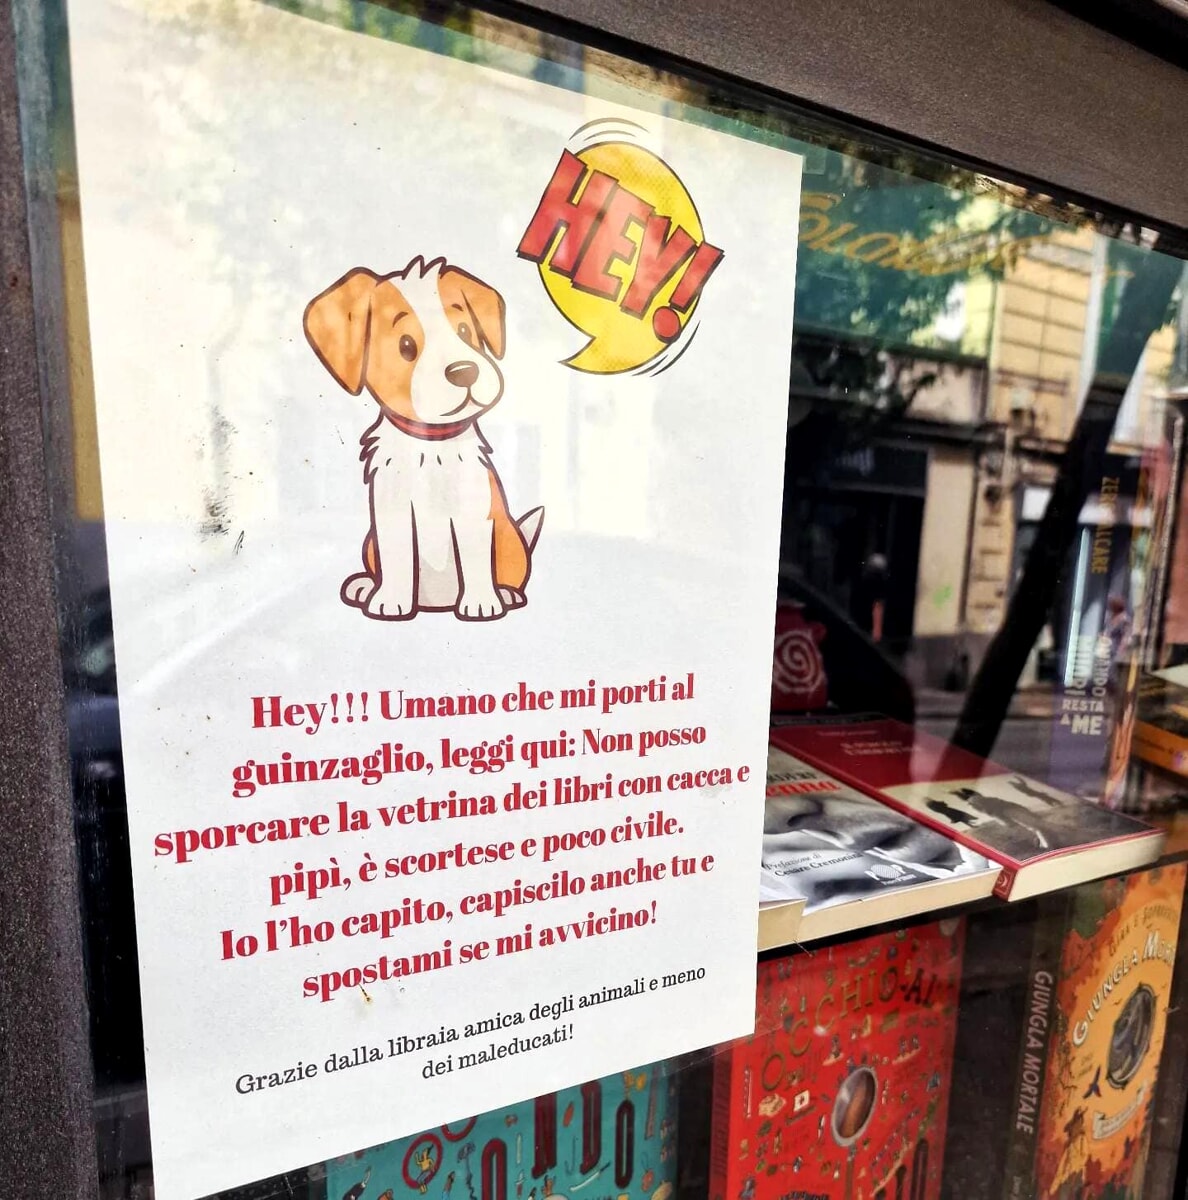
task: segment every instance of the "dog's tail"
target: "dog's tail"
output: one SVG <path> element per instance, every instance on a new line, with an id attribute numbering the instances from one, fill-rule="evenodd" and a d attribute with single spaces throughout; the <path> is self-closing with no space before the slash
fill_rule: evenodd
<path id="1" fill-rule="evenodd" d="M 538 506 L 522 516 L 517 522 L 518 526 L 527 546 L 529 553 L 533 550 L 538 539 L 543 522 L 544 512 L 543 506 Z"/>

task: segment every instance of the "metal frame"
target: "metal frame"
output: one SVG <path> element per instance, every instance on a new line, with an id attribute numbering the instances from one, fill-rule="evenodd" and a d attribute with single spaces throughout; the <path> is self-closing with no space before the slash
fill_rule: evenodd
<path id="1" fill-rule="evenodd" d="M 4 857 L 0 867 L 0 1150 L 0 1196 L 93 1196 L 97 1190 L 91 1110 L 91 1079 L 70 774 L 66 740 L 42 406 L 42 370 L 34 308 L 34 285 L 17 95 L 14 14 L 9 3 L 0 3 L 0 529 L 0 693 L 6 707 L 0 726 L 0 824 Z"/>
<path id="2" fill-rule="evenodd" d="M 732 78 L 769 95 L 786 97 L 974 164 L 990 164 L 1001 177 L 1033 181 L 1182 230 L 1188 228 L 1188 145 L 1181 119 L 1188 106 L 1188 73 L 1050 5 L 1022 0 L 871 0 L 857 7 L 818 0 L 535 0 L 522 4 L 484 0 L 487 6 L 644 58 L 663 57 L 698 74 Z M 54 571 L 53 490 L 47 476 L 46 445 L 61 448 L 64 349 L 55 296 L 32 296 L 35 279 L 55 289 L 57 261 L 52 226 L 30 250 L 29 217 L 50 217 L 52 195 L 40 197 L 21 146 L 13 0 L 0 0 L 0 530 L 0 695 L 8 702 L 0 730 L 0 829 L 4 831 L 0 890 L 0 1197 L 93 1197 L 97 1188 L 70 774 L 66 745 Z M 15 0 L 18 20 L 36 26 L 37 0 Z M 25 89 L 26 113 L 45 99 Z"/>
<path id="3" fill-rule="evenodd" d="M 1188 71 L 1042 0 L 867 0 L 849 4 L 820 0 L 494 0 L 507 15 L 539 23 L 543 14 L 569 24 L 566 32 L 636 56 L 659 53 L 675 66 L 727 77 L 933 149 L 943 157 L 990 169 L 996 176 L 1085 199 L 1172 229 L 1188 229 L 1188 143 L 1182 117 L 1188 109 Z"/>

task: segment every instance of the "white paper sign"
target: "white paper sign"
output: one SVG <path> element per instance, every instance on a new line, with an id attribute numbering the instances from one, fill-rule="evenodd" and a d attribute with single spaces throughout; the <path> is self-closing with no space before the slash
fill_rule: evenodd
<path id="1" fill-rule="evenodd" d="M 69 8 L 86 273 L 135 887 L 155 1182 L 159 1200 L 182 1200 L 747 1032 L 753 1027 L 757 895 L 800 161 L 774 149 L 263 6 L 85 0 Z"/>

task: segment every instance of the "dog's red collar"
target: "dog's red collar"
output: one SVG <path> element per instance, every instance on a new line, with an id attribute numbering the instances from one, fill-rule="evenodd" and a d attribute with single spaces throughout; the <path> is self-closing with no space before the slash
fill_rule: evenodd
<path id="1" fill-rule="evenodd" d="M 457 436 L 471 426 L 476 418 L 472 417 L 446 424 L 432 424 L 407 418 L 383 408 L 383 414 L 389 422 L 406 434 L 429 441 L 441 441 Z"/>

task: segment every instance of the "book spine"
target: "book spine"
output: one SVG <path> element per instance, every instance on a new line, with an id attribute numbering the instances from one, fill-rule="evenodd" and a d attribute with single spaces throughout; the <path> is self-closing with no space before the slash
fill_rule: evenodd
<path id="1" fill-rule="evenodd" d="M 1130 581 L 1138 576 L 1149 582 L 1152 537 L 1139 535 L 1133 513 L 1155 510 L 1158 520 L 1163 516 L 1166 472 L 1155 470 L 1152 455 L 1145 454 L 1136 471 L 1127 458 L 1107 454 L 1093 507 L 1102 517 L 1079 554 L 1070 595 L 1075 597 L 1066 628 L 1057 630 L 1061 651 L 1061 673 L 1057 680 L 1048 779 L 1053 785 L 1078 794 L 1091 789 L 1104 807 L 1117 807 L 1125 782 L 1133 725 L 1132 718 L 1141 662 L 1150 660 L 1155 613 L 1145 586 L 1135 589 Z"/>
<path id="2" fill-rule="evenodd" d="M 1154 724 L 1139 720 L 1135 726 L 1132 745 L 1135 756 L 1172 773 L 1183 774 L 1188 763 L 1188 740 Z"/>
<path id="3" fill-rule="evenodd" d="M 734 1106 L 732 1094 L 734 1053 L 731 1046 L 718 1047 L 714 1056 L 712 1080 L 711 1137 L 709 1179 L 709 1200 L 723 1200 L 731 1194 L 729 1177 L 730 1155 L 730 1121 Z"/>
<path id="4" fill-rule="evenodd" d="M 1036 1150 L 1043 1115 L 1042 1108 L 1045 1079 L 1052 1038 L 1056 1034 L 1057 995 L 1062 949 L 1068 925 L 1068 898 L 1062 894 L 1040 901 L 1025 995 L 1025 1003 L 1010 1117 L 1011 1129 L 1006 1152 L 1003 1183 L 1003 1200 L 1031 1200 L 1036 1194 Z"/>

